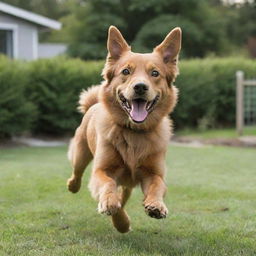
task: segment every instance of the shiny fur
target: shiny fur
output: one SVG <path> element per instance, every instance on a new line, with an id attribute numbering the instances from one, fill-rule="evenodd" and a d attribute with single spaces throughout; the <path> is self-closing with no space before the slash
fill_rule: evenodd
<path id="1" fill-rule="evenodd" d="M 176 28 L 170 32 L 161 44 L 156 47 L 152 53 L 142 54 L 131 52 L 130 48 L 117 28 L 110 26 L 108 40 L 108 55 L 103 72 L 104 81 L 101 85 L 93 87 L 87 91 L 83 91 L 80 97 L 80 111 L 85 113 L 84 117 L 73 138 L 69 150 L 69 155 L 73 168 L 72 176 L 68 181 L 68 189 L 74 193 L 79 191 L 84 170 L 93 158 L 93 168 L 89 187 L 93 197 L 98 201 L 98 211 L 104 214 L 111 215 L 113 224 L 119 232 L 128 232 L 130 228 L 130 222 L 124 206 L 130 195 L 132 190 L 136 185 L 140 185 L 144 194 L 143 204 L 146 212 L 150 217 L 159 218 L 165 218 L 168 212 L 163 200 L 166 189 L 164 177 L 166 171 L 165 162 L 165 156 L 171 133 L 171 125 L 168 114 L 173 110 L 177 100 L 177 90 L 172 84 L 178 72 L 177 60 L 181 45 L 181 30 Z M 129 102 L 135 97 L 134 86 L 138 83 L 145 83 L 148 87 L 145 99 L 151 103 L 155 97 L 159 96 L 158 100 L 144 122 L 136 123 L 122 106 L 120 98 L 121 93 Z M 151 76 L 152 70 L 156 70 L 161 74 L 157 77 Z M 122 72 L 124 68 L 129 68 L 130 74 L 125 76 Z"/>

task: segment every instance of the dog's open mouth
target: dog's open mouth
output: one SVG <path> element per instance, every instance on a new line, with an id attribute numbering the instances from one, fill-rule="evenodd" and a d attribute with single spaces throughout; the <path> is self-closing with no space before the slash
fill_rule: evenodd
<path id="1" fill-rule="evenodd" d="M 138 98 L 131 100 L 126 99 L 123 95 L 124 94 L 119 93 L 119 100 L 120 98 L 122 108 L 127 112 L 133 121 L 137 123 L 141 123 L 145 121 L 149 113 L 153 111 L 154 107 L 158 101 L 159 99 L 159 95 L 158 95 L 151 101 L 146 101 L 146 100 L 142 98 Z"/>

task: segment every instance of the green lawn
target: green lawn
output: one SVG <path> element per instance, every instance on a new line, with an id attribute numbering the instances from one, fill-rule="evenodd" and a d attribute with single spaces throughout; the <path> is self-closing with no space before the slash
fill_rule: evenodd
<path id="1" fill-rule="evenodd" d="M 142 194 L 139 188 L 135 190 L 132 197 L 127 206 L 128 211 L 131 217 L 133 231 L 127 234 L 121 234 L 114 230 L 110 222 L 110 218 L 98 214 L 96 210 L 97 204 L 91 198 L 87 189 L 87 183 L 90 171 L 86 172 L 82 189 L 79 194 L 73 195 L 66 190 L 65 183 L 70 174 L 70 168 L 66 156 L 66 148 L 62 147 L 52 148 L 21 148 L 0 150 L 0 255 L 23 256 L 34 255 L 39 256 L 62 255 L 122 255 L 185 255 L 189 256 L 256 255 L 256 174 L 255 163 L 256 149 L 221 147 L 215 147 L 193 148 L 170 146 L 168 154 L 168 163 L 169 170 L 167 181 L 169 189 L 166 200 L 169 210 L 169 216 L 164 220 L 157 220 L 149 218 L 144 212 L 142 205 Z"/>
<path id="2" fill-rule="evenodd" d="M 201 139 L 211 139 L 222 138 L 226 139 L 237 138 L 239 137 L 237 132 L 235 128 L 228 128 L 226 129 L 208 129 L 203 131 L 197 130 L 193 130 L 189 129 L 179 130 L 175 132 L 175 135 L 182 136 L 188 136 Z M 243 131 L 243 136 L 256 136 L 256 126 L 248 126 L 250 127 L 245 127 Z"/>

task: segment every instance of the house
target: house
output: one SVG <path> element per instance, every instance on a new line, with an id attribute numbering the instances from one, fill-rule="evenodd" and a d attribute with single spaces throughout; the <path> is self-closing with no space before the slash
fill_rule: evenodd
<path id="1" fill-rule="evenodd" d="M 16 59 L 29 60 L 33 60 L 38 58 L 42 58 L 51 57 L 65 53 L 66 49 L 66 45 L 62 44 L 40 44 L 38 40 L 38 35 L 39 31 L 49 29 L 60 30 L 62 25 L 60 22 L 56 21 L 40 15 L 21 9 L 2 2 L 0 2 L 0 54 L 4 54 L 12 58 Z"/>

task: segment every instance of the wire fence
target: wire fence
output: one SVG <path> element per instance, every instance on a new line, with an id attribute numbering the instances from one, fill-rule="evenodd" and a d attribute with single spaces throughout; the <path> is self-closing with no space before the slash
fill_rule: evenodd
<path id="1" fill-rule="evenodd" d="M 251 125 L 256 125 L 256 85 L 254 86 L 245 86 L 244 89 L 244 125 L 248 126 Z"/>
<path id="2" fill-rule="evenodd" d="M 256 80 L 245 80 L 244 77 L 244 72 L 240 71 L 236 71 L 236 75 L 236 125 L 237 131 L 239 135 L 242 135 L 243 133 L 244 126 L 252 126 L 256 125 Z"/>

